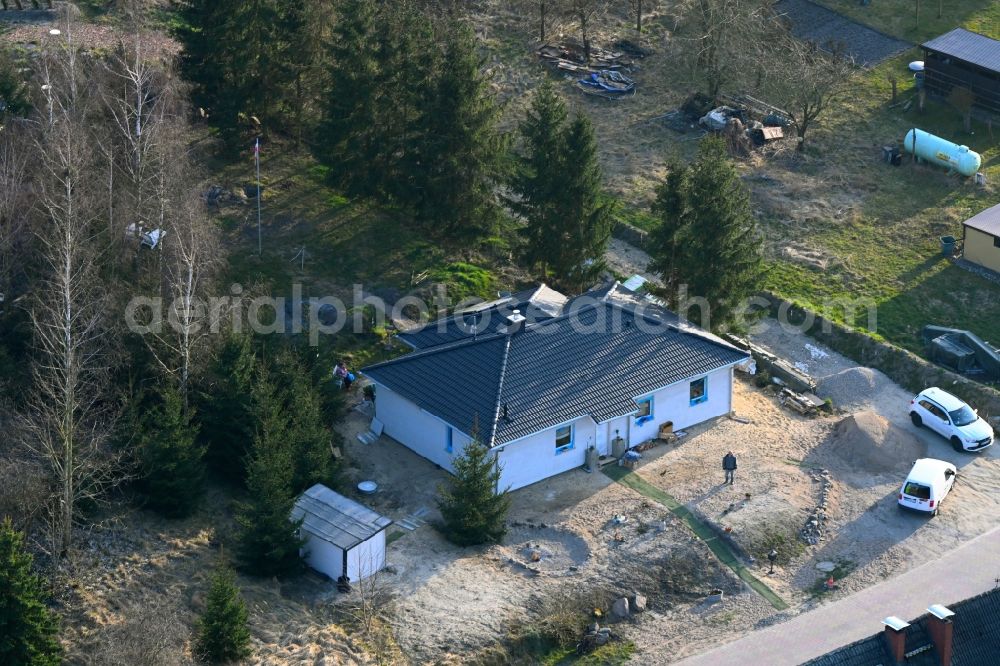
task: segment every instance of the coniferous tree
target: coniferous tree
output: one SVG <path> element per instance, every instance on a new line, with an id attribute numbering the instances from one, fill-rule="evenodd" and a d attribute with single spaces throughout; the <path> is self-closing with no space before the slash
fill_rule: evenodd
<path id="1" fill-rule="evenodd" d="M 302 568 L 299 550 L 303 543 L 298 532 L 301 521 L 292 521 L 290 517 L 295 498 L 292 485 L 295 471 L 294 459 L 288 442 L 289 422 L 285 414 L 285 407 L 266 370 L 261 368 L 253 391 L 254 405 L 259 421 L 250 456 L 247 462 L 246 481 L 249 499 L 239 505 L 236 519 L 239 527 L 239 559 L 244 570 L 254 575 L 265 576 L 282 576 L 298 573 Z"/>
<path id="2" fill-rule="evenodd" d="M 556 201 L 559 185 L 559 165 L 562 159 L 567 118 L 567 111 L 565 103 L 549 82 L 545 81 L 534 95 L 526 117 L 519 127 L 525 151 L 514 179 L 513 188 L 518 196 L 513 206 L 527 221 L 522 231 L 525 242 L 525 259 L 529 266 L 540 266 L 544 275 L 548 272 L 549 263 L 559 250 L 558 230 L 561 222 Z"/>
<path id="3" fill-rule="evenodd" d="M 440 56 L 433 25 L 429 17 L 410 4 L 383 7 L 378 23 L 378 48 L 379 74 L 376 80 L 378 98 L 374 121 L 378 128 L 375 143 L 376 161 L 370 166 L 380 194 L 413 211 L 421 198 L 422 180 L 418 174 L 427 167 L 429 131 L 427 112 L 432 106 L 436 89 L 435 82 L 440 63 Z"/>
<path id="4" fill-rule="evenodd" d="M 605 251 L 610 237 L 614 204 L 606 199 L 601 191 L 602 176 L 597 157 L 596 141 L 592 125 L 587 117 L 580 112 L 566 130 L 563 158 L 560 164 L 561 183 L 555 194 L 562 225 L 558 236 L 561 246 L 552 265 L 562 279 L 576 286 L 583 286 L 598 275 L 603 268 Z"/>
<path id="5" fill-rule="evenodd" d="M 475 38 L 469 29 L 457 23 L 450 25 L 445 35 L 445 50 L 432 92 L 431 105 L 425 112 L 424 147 L 421 168 L 415 171 L 418 182 L 416 212 L 422 222 L 448 234 L 475 235 L 493 230 L 499 211 L 494 193 L 500 176 L 505 142 L 497 130 L 500 109 L 489 90 L 488 83 L 481 71 L 482 62 L 476 51 Z"/>
<path id="6" fill-rule="evenodd" d="M 0 523 L 0 664 L 28 664 L 41 666 L 60 664 L 62 650 L 57 638 L 58 620 L 45 605 L 42 580 L 32 572 L 32 556 L 24 551 L 23 535 L 14 530 L 9 517 Z"/>
<path id="7" fill-rule="evenodd" d="M 760 242 L 748 192 L 733 166 L 722 137 L 708 137 L 701 142 L 697 159 L 688 167 L 673 167 L 667 179 L 658 190 L 654 211 L 660 219 L 660 227 L 653 233 L 652 269 L 661 274 L 669 286 L 686 285 L 688 298 L 705 298 L 711 310 L 709 317 L 702 313 L 703 324 L 716 328 L 724 328 L 733 324 L 743 301 L 759 290 L 763 274 Z M 684 308 L 675 290 L 666 296 L 675 307 Z"/>
<path id="8" fill-rule="evenodd" d="M 219 128 L 220 135 L 229 151 L 236 151 L 247 137 L 242 136 L 241 127 L 253 127 L 253 117 L 264 123 L 283 124 L 282 110 L 292 107 L 287 99 L 299 74 L 301 44 L 308 42 L 308 31 L 313 29 L 304 18 L 303 8 L 280 0 L 189 0 L 181 7 L 182 20 L 177 35 L 182 44 L 182 71 L 187 79 L 194 84 L 193 95 L 196 104 L 206 108 L 213 123 Z"/>
<path id="9" fill-rule="evenodd" d="M 210 589 L 206 599 L 206 608 L 198 623 L 196 642 L 196 650 L 201 658 L 211 663 L 219 663 L 239 661 L 250 655 L 250 634 L 248 626 L 248 612 L 236 581 L 234 572 L 227 566 L 221 564 L 213 575 Z"/>
<path id="10" fill-rule="evenodd" d="M 506 490 L 500 491 L 498 487 L 501 471 L 495 455 L 474 436 L 462 453 L 453 460 L 455 475 L 446 485 L 439 488 L 437 503 L 442 515 L 445 536 L 456 545 L 464 546 L 499 542 L 507 532 L 506 516 L 510 506 L 510 499 Z"/>
<path id="11" fill-rule="evenodd" d="M 207 448 L 207 460 L 215 470 L 231 481 L 243 482 L 245 468 L 245 460 L 250 444 L 253 440 L 255 420 L 252 397 L 252 390 L 257 362 L 251 347 L 251 337 L 244 335 L 232 335 L 226 340 L 215 361 L 211 372 L 212 382 L 201 395 L 199 412 L 201 416 L 201 437 Z"/>
<path id="12" fill-rule="evenodd" d="M 378 124 L 373 121 L 376 114 L 378 74 L 378 48 L 376 32 L 376 9 L 373 0 L 342 0 L 338 4 L 338 16 L 332 30 L 327 53 L 331 68 L 329 90 L 326 98 L 324 118 L 319 130 L 317 141 L 321 155 L 330 168 L 332 176 L 349 194 L 357 196 L 370 196 L 378 193 L 379 183 L 371 171 L 376 161 Z"/>
<path id="13" fill-rule="evenodd" d="M 140 428 L 141 438 L 139 449 L 141 455 L 143 476 L 141 486 L 150 507 L 168 517 L 179 518 L 188 516 L 196 509 L 204 493 L 205 461 L 205 446 L 197 439 L 198 428 L 192 421 L 190 410 L 185 411 L 182 397 L 176 389 L 167 384 L 160 391 L 160 405 L 145 414 Z"/>
<path id="14" fill-rule="evenodd" d="M 329 486 L 334 484 L 335 467 L 331 449 L 332 434 L 324 422 L 322 399 L 309 373 L 291 351 L 285 351 L 277 358 L 277 367 L 283 388 L 284 400 L 288 416 L 286 440 L 294 469 L 291 484 L 292 493 L 298 494 L 319 482 Z"/>

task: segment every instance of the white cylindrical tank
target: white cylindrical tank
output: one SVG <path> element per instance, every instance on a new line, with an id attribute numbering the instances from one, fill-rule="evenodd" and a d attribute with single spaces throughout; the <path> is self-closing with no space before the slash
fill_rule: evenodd
<path id="1" fill-rule="evenodd" d="M 982 160 L 980 155 L 966 146 L 956 144 L 914 127 L 906 133 L 903 144 L 904 150 L 922 159 L 956 171 L 965 176 L 972 176 L 981 168 Z"/>

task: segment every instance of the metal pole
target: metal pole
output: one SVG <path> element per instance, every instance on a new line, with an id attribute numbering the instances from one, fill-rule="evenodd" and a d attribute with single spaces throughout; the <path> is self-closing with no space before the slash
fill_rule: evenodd
<path id="1" fill-rule="evenodd" d="M 262 256 L 261 220 L 261 200 L 260 177 L 259 141 L 259 137 L 257 137 L 255 145 L 255 158 L 256 168 L 257 190 L 258 245 L 258 255 Z"/>

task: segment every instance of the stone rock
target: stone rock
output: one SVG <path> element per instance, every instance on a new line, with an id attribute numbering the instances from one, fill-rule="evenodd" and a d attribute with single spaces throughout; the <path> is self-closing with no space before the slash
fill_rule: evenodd
<path id="1" fill-rule="evenodd" d="M 645 611 L 647 607 L 647 597 L 636 592 L 630 601 L 631 610 L 636 613 L 641 613 Z"/>
<path id="2" fill-rule="evenodd" d="M 594 622 L 591 626 L 589 632 L 594 634 L 598 633 L 601 629 L 600 625 L 598 622 Z"/>
<path id="3" fill-rule="evenodd" d="M 836 563 L 829 561 L 821 561 L 816 564 L 816 569 L 822 572 L 832 572 L 836 567 Z"/>
<path id="4" fill-rule="evenodd" d="M 614 616 L 621 618 L 626 618 L 630 615 L 629 601 L 627 598 L 623 597 L 616 600 L 612 605 L 611 611 Z"/>
<path id="5" fill-rule="evenodd" d="M 609 634 L 602 633 L 598 633 L 595 637 L 595 644 L 598 646 L 602 646 L 608 643 L 609 639 Z"/>

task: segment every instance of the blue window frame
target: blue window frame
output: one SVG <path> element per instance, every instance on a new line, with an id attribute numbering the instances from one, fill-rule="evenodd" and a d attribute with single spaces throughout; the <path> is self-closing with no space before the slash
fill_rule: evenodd
<path id="1" fill-rule="evenodd" d="M 446 432 L 446 452 L 450 454 L 453 453 L 453 428 L 448 425 Z"/>
<path id="2" fill-rule="evenodd" d="M 567 425 L 556 429 L 555 436 L 555 450 L 557 454 L 573 448 L 574 444 L 574 430 L 572 425 Z"/>
<path id="3" fill-rule="evenodd" d="M 653 402 L 653 396 L 647 396 L 649 397 L 640 398 L 636 400 L 638 408 L 635 418 L 637 424 L 642 424 L 653 419 L 653 413 L 654 409 Z"/>
<path id="4" fill-rule="evenodd" d="M 702 378 L 695 380 L 690 383 L 689 394 L 690 399 L 688 403 L 692 406 L 705 402 L 708 398 L 707 376 Z"/>

